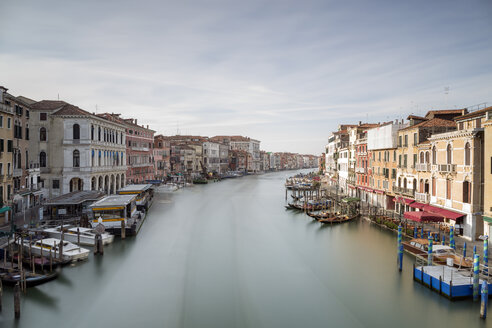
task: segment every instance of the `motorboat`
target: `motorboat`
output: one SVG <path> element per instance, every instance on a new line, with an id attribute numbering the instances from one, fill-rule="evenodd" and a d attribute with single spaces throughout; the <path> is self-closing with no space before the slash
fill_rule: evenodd
<path id="1" fill-rule="evenodd" d="M 174 184 L 165 184 L 160 186 L 155 189 L 159 192 L 161 192 L 168 193 L 177 191 L 180 188 Z"/>
<path id="2" fill-rule="evenodd" d="M 436 244 L 432 248 L 433 261 L 437 264 L 446 265 L 451 264 L 456 267 L 466 268 L 470 268 L 474 265 L 472 261 L 456 253 L 454 249 L 448 246 Z M 428 253 L 428 240 L 421 238 L 416 238 L 409 241 L 402 242 L 403 248 L 408 252 L 412 254 L 425 257 Z"/>
<path id="3" fill-rule="evenodd" d="M 24 238 L 23 243 L 24 251 L 30 250 L 32 255 L 39 256 L 46 256 L 52 253 L 52 257 L 56 259 L 60 259 L 60 248 L 62 248 L 61 260 L 66 261 L 73 262 L 86 260 L 89 255 L 89 250 L 76 245 L 68 241 L 55 238 L 43 238 L 45 239 L 33 240 L 31 241 Z M 17 244 L 21 244 L 21 241 L 17 239 Z"/>
<path id="4" fill-rule="evenodd" d="M 64 240 L 77 244 L 89 246 L 95 246 L 96 234 L 95 229 L 79 227 L 71 226 L 56 226 L 58 227 L 44 229 L 43 232 L 54 238 L 61 239 L 62 230 L 64 235 Z M 112 243 L 114 239 L 114 235 L 107 233 L 102 233 L 101 236 L 103 245 L 106 245 Z"/>

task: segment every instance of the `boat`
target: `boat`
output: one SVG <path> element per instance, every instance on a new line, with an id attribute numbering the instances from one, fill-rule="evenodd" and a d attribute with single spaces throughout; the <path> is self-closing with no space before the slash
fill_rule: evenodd
<path id="1" fill-rule="evenodd" d="M 432 248 L 433 261 L 437 264 L 444 265 L 448 265 L 448 259 L 452 259 L 453 266 L 460 268 L 471 268 L 473 264 L 472 260 L 466 258 L 460 255 L 456 254 L 455 250 L 448 246 L 436 244 Z M 428 240 L 421 238 L 417 238 L 402 242 L 403 248 L 408 252 L 416 256 L 421 256 L 426 257 L 428 254 Z"/>
<path id="2" fill-rule="evenodd" d="M 96 233 L 93 229 L 89 228 L 78 227 L 72 226 L 57 226 L 58 227 L 44 229 L 43 232 L 54 238 L 61 239 L 62 231 L 63 229 L 64 240 L 77 244 L 89 246 L 94 246 L 95 244 Z M 101 236 L 103 245 L 106 245 L 112 243 L 114 239 L 114 235 L 107 233 L 102 233 Z"/>
<path id="3" fill-rule="evenodd" d="M 328 218 L 319 219 L 318 221 L 325 224 L 335 224 L 347 222 L 353 220 L 354 218 L 353 216 L 343 215 L 341 216 L 336 216 Z"/>
<path id="4" fill-rule="evenodd" d="M 116 235 L 120 235 L 124 225 L 126 236 L 132 235 L 136 235 L 145 219 L 146 215 L 145 210 L 139 211 L 137 208 L 136 201 L 137 195 L 133 194 L 123 194 L 121 195 L 110 195 L 96 202 L 89 206 L 92 211 L 92 216 L 90 222 L 93 229 L 98 225 L 103 224 L 107 232 Z"/>
<path id="5" fill-rule="evenodd" d="M 60 245 L 62 245 L 62 252 L 61 261 L 75 262 L 78 261 L 86 260 L 89 254 L 89 250 L 76 245 L 68 241 L 62 240 L 55 238 L 45 238 L 43 239 L 35 240 L 31 241 L 27 240 L 23 240 L 23 247 L 25 252 L 29 250 L 31 251 L 31 255 L 40 256 L 45 256 L 52 252 L 52 257 L 55 258 L 60 259 Z M 19 245 L 22 241 L 18 240 L 15 242 Z"/>
<path id="6" fill-rule="evenodd" d="M 197 178 L 193 179 L 193 184 L 208 184 L 208 180 L 205 178 Z"/>
<path id="7" fill-rule="evenodd" d="M 180 188 L 174 184 L 166 184 L 159 186 L 156 190 L 157 192 L 161 192 L 165 193 L 174 192 L 178 190 Z"/>
<path id="8" fill-rule="evenodd" d="M 50 273 L 39 273 L 24 271 L 26 284 L 27 287 L 32 287 L 48 282 L 57 278 L 59 273 L 58 269 Z M 5 285 L 13 286 L 20 282 L 22 276 L 20 270 L 0 270 L 0 278 Z"/>

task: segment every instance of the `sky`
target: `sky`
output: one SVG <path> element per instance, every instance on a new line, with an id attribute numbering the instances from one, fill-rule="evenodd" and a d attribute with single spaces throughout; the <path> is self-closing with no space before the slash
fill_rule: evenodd
<path id="1" fill-rule="evenodd" d="M 128 0 L 40 1 L 7 0 L 0 2 L 0 84 L 8 88 L 10 93 L 38 100 L 59 98 L 91 112 L 112 112 L 139 119 L 137 123 L 148 125 L 159 134 L 228 135 L 245 135 L 260 140 L 262 150 L 321 154 L 329 136 L 341 123 L 380 122 L 405 118 L 410 114 L 423 115 L 430 109 L 462 108 L 485 102 L 492 104 L 492 0 L 397 1 L 391 0 L 256 1 L 180 1 Z"/>

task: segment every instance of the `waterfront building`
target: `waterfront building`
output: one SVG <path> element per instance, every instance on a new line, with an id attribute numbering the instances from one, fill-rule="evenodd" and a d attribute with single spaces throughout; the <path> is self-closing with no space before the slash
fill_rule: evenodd
<path id="1" fill-rule="evenodd" d="M 325 168 L 324 175 L 328 177 L 330 184 L 333 180 L 331 179 L 335 178 L 336 170 L 336 161 L 334 155 L 335 157 L 336 147 L 336 138 L 334 134 L 332 133 L 328 139 L 328 143 L 325 147 Z"/>
<path id="2" fill-rule="evenodd" d="M 483 124 L 484 130 L 484 186 L 483 190 L 484 198 L 484 214 L 483 218 L 484 222 L 484 230 L 487 235 L 492 237 L 492 107 L 488 107 L 488 109 L 486 112 L 486 119 Z"/>
<path id="3" fill-rule="evenodd" d="M 434 134 L 429 138 L 431 150 L 431 189 L 430 204 L 434 207 L 431 209 L 445 217 L 445 222 L 457 226 L 457 233 L 462 234 L 466 239 L 474 240 L 484 233 L 483 214 L 484 208 L 483 204 L 484 162 L 484 131 L 483 126 L 487 119 L 487 113 L 491 108 L 480 109 L 455 118 L 458 130 L 444 133 Z"/>
<path id="4" fill-rule="evenodd" d="M 369 165 L 369 162 L 371 154 L 367 147 L 367 131 L 373 128 L 379 126 L 379 123 L 375 124 L 371 123 L 365 123 L 359 122 L 359 123 L 352 132 L 356 134 L 355 138 L 355 160 L 356 194 L 357 197 L 366 202 L 370 202 L 373 200 L 372 195 L 372 190 L 370 187 L 370 176 L 372 175 L 372 171 Z M 354 140 L 353 136 L 351 140 Z"/>
<path id="5" fill-rule="evenodd" d="M 248 165 L 248 161 L 252 161 L 252 157 L 250 153 L 244 150 L 239 150 L 233 149 L 229 151 L 229 156 L 230 170 L 232 171 L 236 171 L 247 172 Z"/>
<path id="6" fill-rule="evenodd" d="M 430 188 L 432 179 L 431 166 L 431 144 L 429 139 L 418 144 L 418 154 L 417 163 L 415 167 L 417 174 L 417 185 L 414 198 L 417 203 L 424 204 L 430 204 Z"/>
<path id="7" fill-rule="evenodd" d="M 265 151 L 260 151 L 260 156 L 261 162 L 260 160 L 261 165 L 260 170 L 264 172 L 270 171 L 270 153 L 269 153 Z"/>
<path id="8" fill-rule="evenodd" d="M 416 169 L 419 153 L 419 144 L 425 141 L 434 134 L 456 130 L 456 123 L 451 120 L 435 117 L 430 119 L 424 118 L 422 120 L 415 117 L 410 117 L 410 125 L 398 131 L 397 166 L 397 173 L 396 182 L 393 188 L 394 193 L 399 195 L 398 209 L 399 213 L 411 210 L 409 204 L 415 200 L 415 193 L 417 189 L 418 173 Z M 431 115 L 436 115 L 436 111 Z"/>
<path id="9" fill-rule="evenodd" d="M 117 122 L 107 120 L 99 116 L 90 113 L 76 106 L 60 101 L 43 100 L 32 104 L 30 118 L 30 134 L 29 152 L 32 158 L 37 158 L 40 168 L 41 177 L 40 181 L 46 197 L 51 198 L 75 191 L 82 190 L 99 190 L 109 194 L 125 185 L 125 174 L 126 170 L 125 159 L 125 126 Z"/>
<path id="10" fill-rule="evenodd" d="M 29 120 L 30 116 L 30 105 L 36 101 L 21 96 L 17 97 L 5 92 L 5 98 L 10 104 L 14 116 L 12 122 L 12 134 L 13 138 L 12 157 L 13 195 L 13 212 L 19 212 L 27 209 L 39 204 L 41 200 L 41 196 L 42 192 L 39 187 L 38 181 L 40 177 L 39 165 L 37 157 L 30 156 L 29 150 L 30 134 Z"/>
<path id="11" fill-rule="evenodd" d="M 220 168 L 220 172 L 221 174 L 225 173 L 229 171 L 229 147 L 226 145 L 219 143 L 219 150 Z"/>
<path id="12" fill-rule="evenodd" d="M 153 158 L 155 175 L 155 179 L 162 180 L 166 180 L 168 175 L 171 173 L 170 158 L 170 141 L 166 139 L 163 135 L 158 135 L 154 137 Z"/>
<path id="13" fill-rule="evenodd" d="M 369 179 L 371 191 L 369 195 L 371 204 L 381 207 L 387 210 L 394 210 L 395 200 L 393 190 L 393 186 L 397 173 L 397 168 L 396 153 L 397 147 L 398 131 L 407 125 L 397 120 L 394 122 L 388 122 L 374 128 L 367 130 L 367 151 L 371 153 L 370 160 L 370 165 L 372 174 Z"/>
<path id="14" fill-rule="evenodd" d="M 109 121 L 118 123 L 125 126 L 126 146 L 126 163 L 127 167 L 126 176 L 126 184 L 134 184 L 143 183 L 148 180 L 155 180 L 153 158 L 154 131 L 148 128 L 149 126 L 138 125 L 138 120 L 133 118 L 125 119 L 120 117 L 120 114 L 108 113 L 99 114 L 97 115 Z"/>
<path id="15" fill-rule="evenodd" d="M 10 101 L 6 97 L 7 88 L 0 86 L 0 213 L 1 211 L 0 223 L 6 223 L 9 218 L 9 214 L 5 215 L 4 213 L 11 213 L 8 205 L 12 205 L 13 191 L 12 167 L 13 159 L 13 134 L 12 130 L 14 114 Z"/>
<path id="16" fill-rule="evenodd" d="M 221 172 L 220 153 L 220 144 L 215 142 L 205 141 L 203 144 L 203 166 L 207 173 L 211 173 L 217 175 L 224 172 Z"/>

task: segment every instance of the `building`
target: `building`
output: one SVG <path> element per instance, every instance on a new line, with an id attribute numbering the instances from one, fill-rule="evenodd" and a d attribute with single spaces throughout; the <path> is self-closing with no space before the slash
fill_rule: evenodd
<path id="1" fill-rule="evenodd" d="M 455 118 L 458 130 L 450 132 L 434 134 L 430 137 L 431 161 L 431 186 L 430 207 L 427 211 L 432 211 L 445 217 L 445 222 L 457 227 L 457 232 L 462 234 L 466 239 L 474 240 L 484 233 L 483 214 L 484 191 L 483 189 L 484 177 L 484 140 L 483 125 L 487 119 L 487 111 L 491 109 L 486 109 L 475 111 Z"/>
<path id="2" fill-rule="evenodd" d="M 12 129 L 14 116 L 11 102 L 7 99 L 6 95 L 7 89 L 0 86 L 0 213 L 1 211 L 0 223 L 6 223 L 9 218 L 9 214 L 5 215 L 5 213 L 10 213 L 10 208 L 8 205 L 12 205 L 13 193 L 13 180 L 12 176 L 13 170 L 13 134 Z"/>
<path id="3" fill-rule="evenodd" d="M 399 197 L 398 211 L 401 213 L 412 210 L 408 205 L 415 200 L 415 195 L 418 185 L 418 172 L 416 168 L 418 162 L 419 150 L 419 144 L 428 140 L 432 135 L 446 132 L 456 130 L 456 123 L 451 120 L 436 117 L 429 119 L 420 120 L 415 117 L 411 118 L 410 125 L 398 131 L 397 166 L 397 173 L 396 182 L 393 190 Z M 437 115 L 435 110 L 433 116 Z"/>
<path id="4" fill-rule="evenodd" d="M 155 131 L 149 129 L 149 126 L 138 125 L 138 120 L 133 118 L 127 119 L 121 118 L 120 114 L 108 113 L 101 114 L 98 114 L 98 116 L 115 123 L 125 126 L 126 144 L 126 164 L 127 168 L 126 175 L 126 184 L 136 184 L 143 183 L 146 181 L 155 179 L 154 170 L 153 152 L 154 136 Z"/>
<path id="5" fill-rule="evenodd" d="M 371 189 L 370 198 L 371 204 L 381 207 L 387 210 L 394 210 L 394 206 L 395 202 L 393 190 L 393 185 L 396 179 L 397 171 L 396 151 L 397 147 L 398 131 L 407 125 L 403 123 L 398 121 L 384 123 L 367 131 L 367 149 L 371 154 L 370 159 L 371 175 L 369 184 Z"/>
<path id="6" fill-rule="evenodd" d="M 229 171 L 229 146 L 219 143 L 219 149 L 220 169 L 220 173 L 223 174 Z"/>
<path id="7" fill-rule="evenodd" d="M 238 136 L 215 136 L 210 139 L 211 141 L 221 143 L 229 146 L 229 150 L 241 150 L 249 152 L 251 155 L 252 161 L 249 160 L 247 170 L 250 172 L 260 172 L 260 160 L 261 162 L 260 153 L 260 141 L 248 137 Z"/>
<path id="8" fill-rule="evenodd" d="M 207 173 L 214 175 L 218 175 L 225 172 L 221 172 L 220 144 L 215 142 L 210 141 L 206 141 L 202 143 L 203 147 L 203 165 Z"/>
<path id="9" fill-rule="evenodd" d="M 165 138 L 163 135 L 158 135 L 154 137 L 153 157 L 155 176 L 156 179 L 161 180 L 166 180 L 171 173 L 170 156 L 170 141 Z"/>
<path id="10" fill-rule="evenodd" d="M 52 198 L 71 192 L 81 190 L 99 190 L 109 194 L 114 193 L 125 184 L 126 161 L 125 146 L 125 126 L 117 122 L 110 121 L 63 101 L 56 101 L 45 100 L 31 104 L 30 125 L 31 136 L 30 134 L 29 152 L 34 162 L 39 162 L 41 176 L 40 183 L 44 188 L 45 196 Z"/>
<path id="11" fill-rule="evenodd" d="M 492 237 L 492 107 L 488 107 L 485 122 L 483 123 L 484 131 L 484 186 L 483 190 L 484 194 L 484 214 L 483 218 L 484 222 L 484 230 L 487 235 Z"/>

